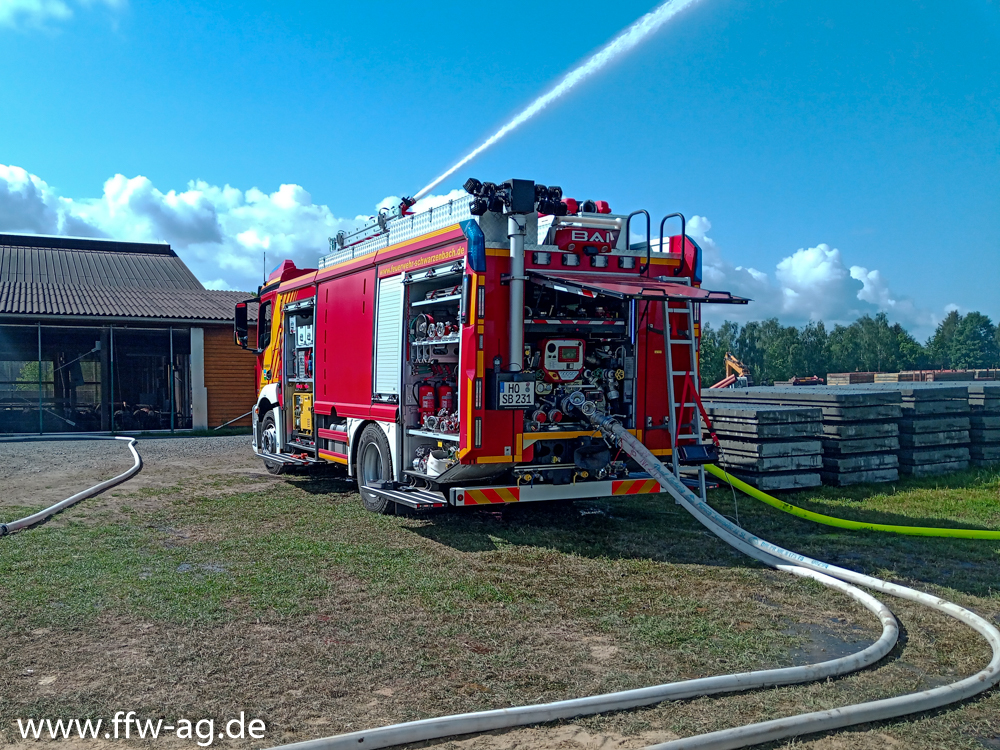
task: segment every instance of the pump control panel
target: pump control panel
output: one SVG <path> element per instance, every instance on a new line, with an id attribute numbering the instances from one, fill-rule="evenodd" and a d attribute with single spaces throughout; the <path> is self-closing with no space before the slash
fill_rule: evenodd
<path id="1" fill-rule="evenodd" d="M 580 378 L 584 367 L 584 361 L 585 343 L 583 339 L 547 339 L 541 342 L 541 367 L 548 382 L 571 382 Z"/>

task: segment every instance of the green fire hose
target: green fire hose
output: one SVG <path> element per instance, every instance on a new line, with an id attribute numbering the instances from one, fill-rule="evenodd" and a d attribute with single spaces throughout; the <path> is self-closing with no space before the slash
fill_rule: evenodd
<path id="1" fill-rule="evenodd" d="M 821 524 L 839 528 L 893 533 L 916 536 L 1000 540 L 1000 531 L 988 530 L 903 526 L 862 522 L 843 519 L 813 512 L 790 504 L 773 497 L 736 478 L 714 465 L 705 465 L 706 471 L 744 493 L 758 500 L 789 514 Z"/>

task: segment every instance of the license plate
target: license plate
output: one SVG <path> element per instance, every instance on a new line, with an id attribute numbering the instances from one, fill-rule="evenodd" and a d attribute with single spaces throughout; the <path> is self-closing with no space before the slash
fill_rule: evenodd
<path id="1" fill-rule="evenodd" d="M 531 407 L 534 403 L 535 397 L 535 381 L 500 381 L 500 385 L 498 406 L 502 409 L 522 409 Z"/>

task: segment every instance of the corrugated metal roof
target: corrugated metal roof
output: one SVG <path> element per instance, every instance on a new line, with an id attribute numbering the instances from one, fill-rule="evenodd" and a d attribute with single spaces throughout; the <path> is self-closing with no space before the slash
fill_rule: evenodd
<path id="1" fill-rule="evenodd" d="M 216 321 L 233 321 L 235 304 L 252 296 L 247 292 L 198 289 L 159 289 L 66 285 L 0 281 L 0 314 L 80 316 L 107 318 L 156 318 Z M 251 320 L 256 316 L 256 305 L 251 305 Z"/>
<path id="2" fill-rule="evenodd" d="M 0 315 L 49 316 L 80 316 L 117 319 L 125 318 L 233 321 L 235 303 L 253 296 L 247 292 L 206 290 L 168 244 L 133 243 L 97 239 L 0 234 Z M 250 315 L 255 319 L 257 305 L 251 305 Z"/>
<path id="3" fill-rule="evenodd" d="M 168 244 L 130 243 L 92 239 L 0 234 L 0 281 L 85 286 L 204 290 L 203 286 Z"/>

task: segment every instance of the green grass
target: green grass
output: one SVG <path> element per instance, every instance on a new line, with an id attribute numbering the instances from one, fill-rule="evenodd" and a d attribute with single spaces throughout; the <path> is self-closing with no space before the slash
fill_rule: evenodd
<path id="1" fill-rule="evenodd" d="M 843 488 L 826 487 L 797 493 L 783 498 L 795 504 L 839 517 L 869 522 L 910 525 L 949 526 L 961 528 L 985 528 L 1000 530 L 1000 468 L 982 468 L 936 477 L 903 480 L 892 484 L 851 486 Z"/>
<path id="2" fill-rule="evenodd" d="M 29 634 L 41 627 L 94 644 L 119 628 L 142 647 L 163 685 L 182 684 L 204 673 L 231 675 L 198 699 L 211 711 L 252 704 L 286 731 L 301 733 L 304 716 L 331 715 L 340 723 L 324 730 L 642 686 L 680 678 L 782 665 L 814 634 L 848 641 L 872 639 L 878 631 L 869 614 L 823 586 L 763 568 L 726 547 L 665 496 L 643 496 L 550 506 L 509 506 L 502 514 L 460 511 L 423 518 L 380 516 L 365 512 L 350 484 L 334 479 L 292 479 L 273 483 L 267 491 L 243 491 L 244 478 L 221 474 L 165 489 L 122 490 L 124 505 L 75 521 L 72 510 L 45 525 L 0 540 L 0 635 L 9 646 L 5 670 L 12 675 L 50 660 L 52 669 L 104 674 L 101 646 L 81 651 L 47 649 Z M 712 505 L 765 539 L 829 562 L 918 585 L 990 616 L 1000 617 L 1000 542 L 910 537 L 833 529 L 801 520 L 739 494 L 723 489 L 710 494 Z M 908 641 L 885 666 L 830 684 L 730 696 L 708 713 L 695 701 L 584 721 L 595 730 L 633 732 L 661 726 L 683 734 L 824 706 L 917 689 L 937 672 L 969 674 L 984 663 L 984 647 L 975 636 L 905 603 L 886 601 L 902 618 Z M 790 503 L 835 516 L 886 523 L 1000 528 L 1000 474 L 982 469 L 942 478 L 783 495 Z M 889 726 L 912 747 L 970 746 L 970 732 L 999 731 L 1000 702 L 995 695 L 922 721 L 923 727 Z M 77 695 L 32 698 L 37 712 L 101 711 L 120 696 L 143 690 L 127 670 L 115 686 L 80 688 Z M 389 683 L 399 690 L 373 717 L 366 713 L 373 689 Z M 0 734 L 21 697 L 0 689 Z M 298 688 L 316 696 L 306 709 L 285 696 Z M 930 744 L 926 737 L 945 737 L 946 745 Z M 185 708 L 174 696 L 171 711 Z"/>
<path id="3" fill-rule="evenodd" d="M 896 577 L 953 590 L 958 595 L 965 594 L 996 599 L 1000 593 L 1000 540 L 972 540 L 910 536 L 887 533 L 843 530 L 798 518 L 736 493 L 741 523 L 759 536 L 820 559 L 878 575 Z M 901 480 L 897 483 L 836 488 L 826 487 L 781 495 L 781 499 L 805 509 L 845 519 L 886 524 L 1000 530 L 1000 472 L 996 469 L 977 469 L 940 477 Z M 733 517 L 733 493 L 725 487 L 710 494 L 710 500 L 717 509 Z"/>

